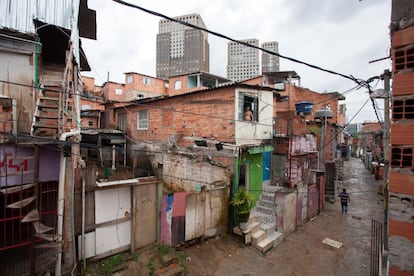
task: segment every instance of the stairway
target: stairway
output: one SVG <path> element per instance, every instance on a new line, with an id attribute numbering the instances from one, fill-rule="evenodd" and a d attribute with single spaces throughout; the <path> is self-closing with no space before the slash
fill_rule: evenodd
<path id="1" fill-rule="evenodd" d="M 67 119 L 66 112 L 70 112 L 73 107 L 73 101 L 71 97 L 63 88 L 64 80 L 65 76 L 64 72 L 65 68 L 57 65 L 45 65 L 42 71 L 42 76 L 40 80 L 40 86 L 41 88 L 37 95 L 37 97 L 32 126 L 31 135 L 52 138 L 57 138 L 59 134 L 65 131 L 66 124 L 70 128 L 72 119 Z"/>
<path id="2" fill-rule="evenodd" d="M 38 200 L 38 192 L 39 184 L 34 183 L 25 184 L 11 187 L 7 187 L 0 189 L 0 192 L 6 196 L 6 200 L 15 199 L 16 197 L 7 196 L 12 194 L 20 193 L 20 199 L 12 202 L 7 202 L 6 207 L 19 210 L 22 218 L 20 223 L 31 223 L 33 227 L 32 236 L 32 244 L 33 252 L 31 258 L 34 258 L 34 267 L 31 268 L 31 274 L 38 275 L 43 275 L 48 271 L 53 271 L 56 261 L 56 255 L 62 251 L 62 242 L 60 237 L 52 232 L 54 228 L 42 223 L 38 208 L 41 200 Z"/>
<path id="3" fill-rule="evenodd" d="M 275 191 L 280 190 L 280 187 L 267 187 L 262 193 L 259 200 L 256 202 L 256 206 L 252 211 L 246 228 L 241 230 L 239 226 L 233 228 L 233 232 L 238 235 L 243 237 L 245 244 L 250 244 L 264 254 L 272 248 L 277 246 L 283 239 L 283 234 L 277 230 L 276 219 L 276 208 L 274 195 Z"/>

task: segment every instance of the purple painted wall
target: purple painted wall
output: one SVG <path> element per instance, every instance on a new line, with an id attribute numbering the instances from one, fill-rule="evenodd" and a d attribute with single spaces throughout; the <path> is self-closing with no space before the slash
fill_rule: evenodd
<path id="1" fill-rule="evenodd" d="M 9 186 L 13 186 L 28 183 L 33 183 L 34 177 L 34 165 L 35 167 L 34 151 L 34 147 L 19 147 L 12 145 L 3 145 L 0 149 L 0 187 Z M 59 175 L 59 166 L 60 150 L 49 145 L 39 147 L 39 182 L 58 181 Z"/>

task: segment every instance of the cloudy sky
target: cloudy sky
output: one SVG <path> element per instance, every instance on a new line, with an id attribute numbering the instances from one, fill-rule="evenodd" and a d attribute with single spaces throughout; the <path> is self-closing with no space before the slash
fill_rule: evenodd
<path id="1" fill-rule="evenodd" d="M 386 69 L 391 69 L 390 59 L 372 63 L 368 62 L 389 56 L 390 46 L 389 29 L 391 6 L 391 0 L 259 0 L 252 1 L 240 0 L 176 0 L 172 1 L 150 0 L 125 0 L 125 1 L 171 17 L 194 13 L 200 14 L 208 29 L 239 40 L 253 38 L 257 38 L 260 42 L 279 41 L 279 53 L 320 67 L 365 80 L 373 76 L 378 76 Z M 95 78 L 95 84 L 100 85 L 108 79 L 112 81 L 124 83 L 124 72 L 136 72 L 155 77 L 156 49 L 156 37 L 160 18 L 142 11 L 121 5 L 109 0 L 88 0 L 88 7 L 97 11 L 97 41 L 83 39 L 83 47 L 93 71 L 83 74 Z M 301 86 L 320 92 L 329 92 L 336 91 L 342 93 L 356 86 L 353 81 L 282 59 L 280 59 L 280 71 L 293 70 L 301 76 Z M 227 41 L 209 34 L 210 52 L 210 73 L 226 77 L 227 49 Z M 367 99 L 367 90 L 363 88 L 346 93 L 347 116 L 350 121 Z M 352 123 L 377 120 L 370 101 L 352 121 Z M 376 88 L 383 88 L 383 83 L 378 81 Z M 382 100 L 378 100 L 379 107 L 383 107 Z"/>

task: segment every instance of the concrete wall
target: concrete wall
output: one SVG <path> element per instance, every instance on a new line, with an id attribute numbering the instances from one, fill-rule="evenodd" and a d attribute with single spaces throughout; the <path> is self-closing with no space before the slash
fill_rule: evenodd
<path id="1" fill-rule="evenodd" d="M 296 220 L 297 198 L 297 194 L 292 190 L 284 190 L 275 193 L 276 203 L 276 215 L 277 229 L 285 234 L 288 234 L 296 229 Z"/>
<path id="2" fill-rule="evenodd" d="M 389 250 L 393 253 L 389 255 L 390 265 L 398 267 L 399 270 L 405 271 L 414 271 L 414 224 L 413 220 L 414 214 L 414 197 L 402 194 L 392 193 L 389 200 Z"/>
<path id="3" fill-rule="evenodd" d="M 157 211 L 158 209 L 158 195 L 157 184 L 147 184 L 145 185 L 139 185 L 134 187 L 135 193 L 135 248 L 140 248 L 153 243 L 157 242 L 157 235 L 158 231 L 157 227 L 157 223 L 159 215 Z"/>
<path id="4" fill-rule="evenodd" d="M 162 155 L 158 155 L 153 161 L 154 164 L 163 164 L 163 184 L 166 189 L 172 191 L 200 191 L 204 187 L 209 190 L 215 188 L 229 185 L 231 180 L 229 170 L 228 168 L 216 165 L 212 163 L 198 159 L 194 159 L 181 155 L 164 154 Z"/>

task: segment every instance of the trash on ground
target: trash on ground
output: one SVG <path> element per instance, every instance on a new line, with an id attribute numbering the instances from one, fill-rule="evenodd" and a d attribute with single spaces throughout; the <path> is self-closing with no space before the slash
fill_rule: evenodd
<path id="1" fill-rule="evenodd" d="M 343 244 L 343 243 L 333 240 L 329 238 L 326 238 L 321 242 L 335 248 L 340 248 Z"/>

